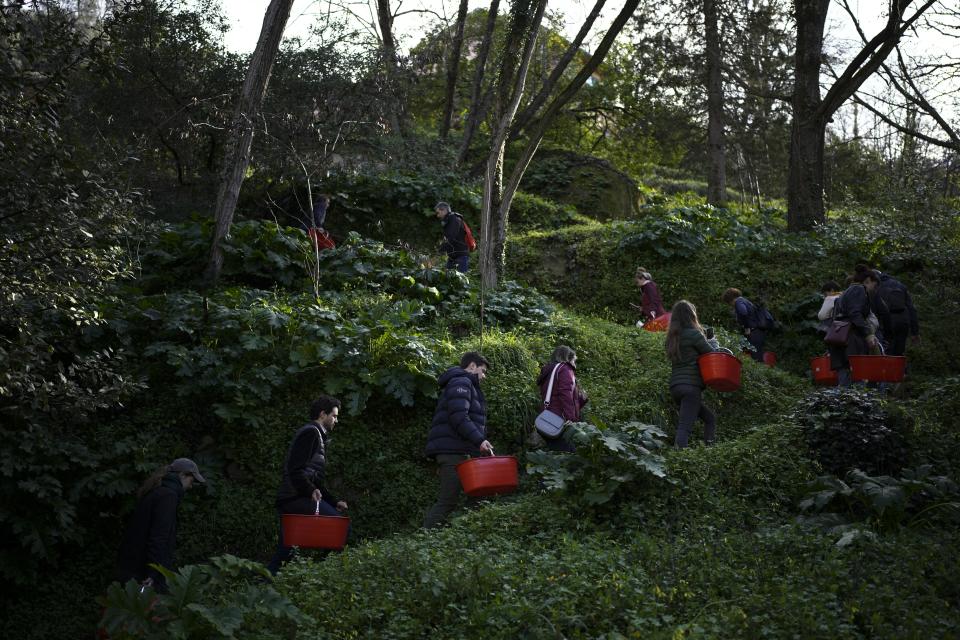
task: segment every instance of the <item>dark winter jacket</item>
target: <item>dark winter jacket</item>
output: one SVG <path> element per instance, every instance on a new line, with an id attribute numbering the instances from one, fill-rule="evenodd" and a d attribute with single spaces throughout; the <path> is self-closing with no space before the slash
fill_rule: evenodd
<path id="1" fill-rule="evenodd" d="M 282 479 L 277 493 L 276 506 L 282 512 L 292 512 L 285 509 L 295 501 L 310 500 L 314 489 L 321 489 L 323 501 L 335 506 L 338 501 L 325 487 L 326 448 L 330 438 L 316 422 L 309 422 L 297 431 L 290 445 L 283 464 Z"/>
<path id="2" fill-rule="evenodd" d="M 479 445 L 486 439 L 486 405 L 485 398 L 479 386 L 479 378 L 474 374 L 470 374 L 460 367 L 452 367 L 442 374 L 438 380 L 440 391 L 428 438 L 425 452 L 428 457 L 434 457 L 439 454 L 463 454 L 480 455 Z"/>
<path id="3" fill-rule="evenodd" d="M 865 286 L 856 282 L 847 288 L 835 302 L 834 309 L 834 320 L 843 320 L 848 321 L 852 324 L 846 346 L 830 346 L 831 368 L 836 369 L 847 368 L 849 364 L 847 357 L 851 355 L 864 355 L 869 354 L 869 348 L 866 341 L 867 337 L 874 334 L 874 330 L 867 320 L 872 310 L 870 297 Z"/>
<path id="4" fill-rule="evenodd" d="M 176 544 L 177 510 L 185 490 L 177 473 L 168 473 L 162 477 L 160 485 L 143 495 L 138 502 L 126 529 L 121 545 L 118 562 L 117 579 L 123 584 L 133 578 L 138 583 L 152 577 L 155 590 L 162 593 L 166 591 L 165 576 L 148 565 L 156 564 L 170 570 L 175 569 L 174 556 Z"/>
<path id="5" fill-rule="evenodd" d="M 891 325 L 901 326 L 905 324 L 909 325 L 910 335 L 919 335 L 919 327 L 917 311 L 907 288 L 904 284 L 897 279 L 886 274 L 881 274 L 878 295 L 886 304 L 891 317 Z"/>
<path id="6" fill-rule="evenodd" d="M 742 329 L 756 329 L 754 306 L 751 301 L 742 296 L 737 298 L 734 303 L 735 316 L 738 323 Z"/>
<path id="7" fill-rule="evenodd" d="M 549 403 L 550 411 L 562 416 L 567 421 L 579 421 L 581 409 L 586 403 L 586 399 L 577 386 L 574 367 L 568 363 L 561 363 L 557 371 Z M 551 362 L 543 366 L 537 380 L 542 401 L 546 401 L 546 395 L 552 373 L 557 364 L 556 362 Z"/>
<path id="8" fill-rule="evenodd" d="M 312 226 L 316 228 L 322 228 L 324 225 L 328 207 L 329 206 L 329 202 L 322 199 L 318 199 L 314 206 L 312 213 Z"/>
<path id="9" fill-rule="evenodd" d="M 677 385 L 690 385 L 702 388 L 705 386 L 699 369 L 698 358 L 701 354 L 708 353 L 713 351 L 702 332 L 691 326 L 682 330 L 679 335 L 679 360 L 672 362 L 670 382 L 670 387 Z"/>
<path id="10" fill-rule="evenodd" d="M 469 252 L 465 238 L 465 232 L 463 218 L 458 214 L 450 212 L 441 221 L 443 235 L 444 239 L 440 248 L 447 253 L 450 258 L 454 258 L 468 256 Z"/>
<path id="11" fill-rule="evenodd" d="M 641 287 L 642 299 L 642 312 L 645 320 L 662 316 L 665 312 L 660 294 L 657 285 L 652 281 L 648 281 Z"/>

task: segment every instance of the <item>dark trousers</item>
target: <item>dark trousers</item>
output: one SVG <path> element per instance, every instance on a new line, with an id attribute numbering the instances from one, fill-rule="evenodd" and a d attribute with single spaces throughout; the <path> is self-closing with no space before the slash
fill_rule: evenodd
<path id="1" fill-rule="evenodd" d="M 465 454 L 438 454 L 435 459 L 439 467 L 438 471 L 440 482 L 440 489 L 438 498 L 434 505 L 426 513 L 423 526 L 427 529 L 434 528 L 444 523 L 448 517 L 458 506 L 462 490 L 462 486 L 456 470 L 456 466 L 470 457 Z"/>
<path id="2" fill-rule="evenodd" d="M 278 509 L 279 536 L 276 551 L 267 566 L 268 571 L 275 576 L 284 563 L 291 559 L 293 553 L 293 547 L 285 546 L 282 519 L 283 513 L 292 514 L 313 515 L 317 508 L 317 502 L 304 498 L 299 498 L 284 505 L 282 510 Z M 319 515 L 330 516 L 341 516 L 335 506 L 321 500 L 319 504 Z"/>
<path id="3" fill-rule="evenodd" d="M 766 335 L 765 331 L 756 329 L 752 329 L 747 337 L 748 342 L 755 347 L 755 351 L 751 353 L 751 357 L 755 360 L 762 363 L 763 359 L 764 348 Z"/>
<path id="4" fill-rule="evenodd" d="M 452 257 L 454 256 L 449 257 L 445 267 L 448 269 L 455 269 L 462 273 L 467 273 L 469 266 L 469 255 L 462 255 L 464 256 Z"/>
<path id="5" fill-rule="evenodd" d="M 907 339 L 909 334 L 910 328 L 908 323 L 894 323 L 889 338 L 889 346 L 887 350 L 887 355 L 900 356 L 904 355 L 906 348 Z"/>
<path id="6" fill-rule="evenodd" d="M 675 401 L 679 402 L 679 421 L 675 439 L 675 447 L 680 448 L 686 448 L 695 421 L 698 417 L 704 422 L 704 438 L 709 445 L 714 441 L 716 430 L 716 418 L 713 412 L 702 403 L 702 390 L 699 386 L 682 384 L 671 386 L 670 392 Z"/>

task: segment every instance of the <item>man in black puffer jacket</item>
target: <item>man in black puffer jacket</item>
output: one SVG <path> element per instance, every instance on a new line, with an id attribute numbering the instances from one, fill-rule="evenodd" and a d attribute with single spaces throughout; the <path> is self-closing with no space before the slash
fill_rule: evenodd
<path id="1" fill-rule="evenodd" d="M 340 400 L 322 394 L 310 407 L 310 422 L 298 429 L 292 440 L 284 461 L 281 482 L 277 493 L 276 506 L 281 524 L 277 550 L 267 567 L 271 574 L 275 575 L 292 554 L 292 547 L 285 546 L 283 540 L 282 514 L 312 515 L 318 511 L 320 515 L 337 516 L 348 509 L 347 503 L 333 496 L 325 487 L 326 448 L 333 430 L 338 423 Z"/>
<path id="2" fill-rule="evenodd" d="M 424 527 L 429 529 L 440 525 L 457 506 L 462 488 L 456 469 L 456 465 L 472 456 L 484 454 L 493 455 L 493 448 L 486 436 L 486 402 L 479 383 L 485 378 L 490 363 L 477 352 L 468 352 L 461 357 L 460 366 L 450 368 L 438 378 L 440 393 L 428 437 L 425 455 L 436 460 L 439 466 L 440 490 L 438 499 L 425 516 Z"/>

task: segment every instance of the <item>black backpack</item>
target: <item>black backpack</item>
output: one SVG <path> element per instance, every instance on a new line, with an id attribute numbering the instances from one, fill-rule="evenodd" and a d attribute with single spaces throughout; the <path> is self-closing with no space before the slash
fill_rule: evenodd
<path id="1" fill-rule="evenodd" d="M 756 304 L 751 303 L 752 307 L 751 320 L 752 328 L 763 330 L 770 330 L 774 328 L 776 323 L 774 318 L 770 312 L 763 303 Z"/>

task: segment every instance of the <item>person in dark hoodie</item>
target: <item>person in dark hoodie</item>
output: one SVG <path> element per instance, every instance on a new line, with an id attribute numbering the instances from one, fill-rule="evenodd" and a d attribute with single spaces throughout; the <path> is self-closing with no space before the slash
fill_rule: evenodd
<path id="1" fill-rule="evenodd" d="M 435 214 L 441 221 L 443 237 L 441 248 L 449 257 L 445 268 L 450 269 L 456 268 L 460 273 L 466 273 L 469 267 L 469 250 L 466 240 L 466 231 L 462 216 L 453 212 L 449 204 L 445 202 L 439 202 L 435 207 Z"/>
<path id="2" fill-rule="evenodd" d="M 167 589 L 165 578 L 153 565 L 157 565 L 172 571 L 175 567 L 174 557 L 176 544 L 177 510 L 185 491 L 190 489 L 195 482 L 202 483 L 206 482 L 194 461 L 186 458 L 180 458 L 153 473 L 139 489 L 137 505 L 125 531 L 118 559 L 117 579 L 122 583 L 134 580 L 143 587 L 152 587 L 156 592 L 165 593 Z"/>
<path id="3" fill-rule="evenodd" d="M 310 407 L 309 422 L 297 430 L 288 449 L 283 465 L 281 482 L 277 493 L 276 504 L 280 522 L 278 546 L 267 567 L 271 574 L 276 575 L 283 563 L 290 559 L 294 548 L 284 545 L 282 514 L 292 514 L 337 516 L 348 510 L 348 504 L 334 496 L 325 486 L 326 452 L 331 433 L 337 425 L 341 400 L 322 394 Z"/>
<path id="4" fill-rule="evenodd" d="M 440 391 L 425 450 L 427 457 L 434 459 L 439 466 L 440 488 L 438 499 L 425 516 L 424 527 L 428 529 L 440 526 L 457 507 L 462 488 L 455 466 L 473 456 L 494 454 L 493 447 L 486 437 L 486 401 L 479 384 L 486 376 L 490 363 L 478 352 L 468 352 L 461 357 L 460 364 L 445 371 L 438 379 Z"/>

